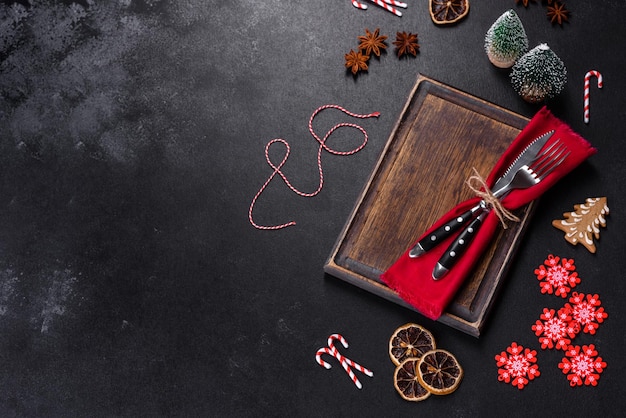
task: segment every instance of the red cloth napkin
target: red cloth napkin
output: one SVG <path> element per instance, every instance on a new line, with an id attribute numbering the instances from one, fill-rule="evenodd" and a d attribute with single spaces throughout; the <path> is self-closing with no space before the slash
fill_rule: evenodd
<path id="1" fill-rule="evenodd" d="M 495 212 L 491 210 L 466 252 L 457 260 L 457 264 L 439 282 L 432 279 L 433 268 L 456 236 L 455 234 L 443 241 L 436 247 L 417 258 L 410 258 L 407 251 L 380 277 L 384 282 L 421 313 L 431 319 L 439 318 L 480 257 L 493 236 L 500 222 Z M 501 200 L 505 209 L 514 210 L 539 197 L 555 183 L 589 157 L 597 152 L 587 141 L 577 134 L 567 125 L 552 114 L 547 108 L 543 107 L 520 133 L 501 157 L 487 178 L 486 183 L 490 188 L 525 147 L 536 138 L 551 130 L 556 130 L 544 148 L 559 139 L 567 146 L 570 153 L 566 160 L 537 185 L 530 188 L 514 190 Z M 441 218 L 413 244 L 410 248 L 419 240 L 445 223 L 476 205 L 480 200 L 479 196 L 458 204 Z"/>

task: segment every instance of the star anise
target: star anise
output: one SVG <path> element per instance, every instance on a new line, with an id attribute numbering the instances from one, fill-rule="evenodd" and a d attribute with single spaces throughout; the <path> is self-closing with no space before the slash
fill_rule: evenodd
<path id="1" fill-rule="evenodd" d="M 400 57 L 406 54 L 411 54 L 414 56 L 416 56 L 419 49 L 418 38 L 417 34 L 411 33 L 401 32 L 397 32 L 396 39 L 393 43 L 397 48 L 397 56 Z"/>
<path id="2" fill-rule="evenodd" d="M 345 54 L 345 64 L 346 68 L 350 68 L 353 75 L 355 75 L 360 71 L 368 71 L 368 66 L 367 61 L 370 59 L 369 55 L 363 54 L 360 50 L 356 52 L 352 50 L 347 54 Z"/>
<path id="3" fill-rule="evenodd" d="M 557 1 L 555 1 L 553 5 L 547 7 L 547 15 L 552 24 L 557 23 L 561 25 L 568 20 L 569 11 L 565 8 L 565 4 Z"/>
<path id="4" fill-rule="evenodd" d="M 529 3 L 529 1 L 535 2 L 535 0 L 515 0 L 516 2 L 516 4 L 522 3 L 524 7 L 528 7 Z"/>
<path id="5" fill-rule="evenodd" d="M 386 49 L 387 45 L 383 42 L 387 39 L 387 36 L 381 35 L 379 37 L 379 28 L 378 28 L 372 33 L 367 29 L 365 29 L 366 35 L 364 36 L 359 36 L 358 39 L 360 42 L 359 46 L 359 50 L 364 50 L 366 55 L 376 54 L 376 56 L 380 56 L 382 50 Z"/>

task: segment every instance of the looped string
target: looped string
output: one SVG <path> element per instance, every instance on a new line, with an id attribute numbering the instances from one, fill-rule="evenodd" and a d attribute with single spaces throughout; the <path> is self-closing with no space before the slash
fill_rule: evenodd
<path id="1" fill-rule="evenodd" d="M 493 209 L 498 217 L 504 229 L 508 228 L 506 220 L 517 222 L 520 222 L 520 219 L 504 207 L 501 202 L 488 187 L 485 180 L 478 172 L 475 168 L 473 168 L 474 174 L 467 179 L 466 183 L 468 186 L 477 196 L 482 198 L 486 205 L 487 205 Z M 473 185 L 478 182 L 478 186 Z"/>
<path id="2" fill-rule="evenodd" d="M 323 110 L 331 108 L 336 109 L 352 117 L 362 119 L 374 117 L 378 117 L 381 113 L 377 112 L 366 114 L 357 114 L 349 111 L 338 105 L 329 104 L 320 107 L 315 110 L 309 119 L 308 128 L 310 133 L 319 144 L 317 156 L 317 163 L 319 175 L 319 183 L 318 187 L 315 191 L 308 193 L 298 190 L 287 178 L 281 169 L 286 162 L 290 153 L 290 147 L 287 141 L 281 138 L 277 138 L 269 141 L 265 148 L 265 155 L 266 161 L 273 171 L 254 197 L 250 205 L 248 213 L 249 222 L 257 229 L 266 230 L 276 230 L 295 225 L 296 221 L 292 221 L 277 225 L 269 226 L 260 225 L 255 222 L 252 215 L 254 206 L 257 200 L 275 176 L 278 175 L 293 192 L 304 197 L 312 197 L 318 194 L 322 189 L 324 180 L 321 157 L 323 150 L 333 155 L 346 156 L 354 154 L 361 150 L 365 146 L 368 141 L 368 137 L 367 133 L 363 127 L 357 124 L 344 122 L 337 124 L 330 129 L 323 138 L 320 138 L 313 129 L 312 123 L 317 114 Z M 349 127 L 360 131 L 363 135 L 363 141 L 360 145 L 353 149 L 348 151 L 340 151 L 329 147 L 326 143 L 333 132 L 342 127 Z M 285 148 L 285 153 L 281 162 L 277 165 L 272 162 L 269 155 L 269 148 L 276 143 L 281 143 Z"/>

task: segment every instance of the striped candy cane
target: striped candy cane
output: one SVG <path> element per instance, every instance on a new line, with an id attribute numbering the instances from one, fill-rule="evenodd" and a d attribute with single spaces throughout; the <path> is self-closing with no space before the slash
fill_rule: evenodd
<path id="1" fill-rule="evenodd" d="M 386 3 L 397 7 L 406 8 L 408 7 L 407 3 L 402 2 L 394 0 L 384 0 L 385 2 Z"/>
<path id="2" fill-rule="evenodd" d="M 394 14 L 399 17 L 401 17 L 402 13 L 393 6 L 389 4 L 385 1 L 383 0 L 372 0 L 375 4 Z"/>
<path id="3" fill-rule="evenodd" d="M 316 355 L 316 359 L 318 363 L 327 369 L 331 368 L 330 364 L 321 359 L 321 354 L 328 354 L 336 358 L 341 364 L 344 369 L 358 389 L 362 389 L 362 385 L 352 370 L 348 363 L 348 359 L 343 357 L 334 350 L 327 347 L 324 347 L 319 349 Z"/>
<path id="4" fill-rule="evenodd" d="M 343 344 L 344 348 L 348 348 L 348 344 L 346 340 L 339 334 L 334 334 L 329 337 L 328 341 L 328 345 L 333 352 L 336 358 L 341 362 L 345 361 L 347 364 L 370 377 L 373 377 L 373 372 L 368 369 L 349 359 L 341 355 L 333 344 L 333 340 L 338 339 Z"/>
<path id="5" fill-rule="evenodd" d="M 299 190 L 289 181 L 281 169 L 286 162 L 290 152 L 290 147 L 287 141 L 281 138 L 277 138 L 269 141 L 265 148 L 265 159 L 269 166 L 273 169 L 272 173 L 261 187 L 252 200 L 249 208 L 248 215 L 249 222 L 257 229 L 266 230 L 277 230 L 297 224 L 293 221 L 287 222 L 282 224 L 270 226 L 265 226 L 257 224 L 253 219 L 253 209 L 256 202 L 260 196 L 275 176 L 279 175 L 288 187 L 295 193 L 304 197 L 312 197 L 318 194 L 322 190 L 324 178 L 321 159 L 322 151 L 326 151 L 332 155 L 347 156 L 357 153 L 367 144 L 368 136 L 364 128 L 357 124 L 351 123 L 341 123 L 337 124 L 330 129 L 322 139 L 315 132 L 312 125 L 314 119 L 318 113 L 326 109 L 337 109 L 352 117 L 364 119 L 379 116 L 380 112 L 375 112 L 367 114 L 357 114 L 349 111 L 340 106 L 330 104 L 319 107 L 315 110 L 311 116 L 308 123 L 308 129 L 311 134 L 319 144 L 317 156 L 317 161 L 319 176 L 319 184 L 317 190 L 310 193 L 306 193 Z M 363 142 L 357 147 L 348 151 L 339 151 L 327 146 L 326 143 L 331 134 L 338 129 L 343 127 L 349 127 L 359 130 L 363 135 Z M 285 154 L 281 162 L 277 166 L 272 162 L 269 155 L 269 151 L 272 145 L 277 143 L 282 144 L 286 150 Z"/>
<path id="6" fill-rule="evenodd" d="M 321 356 L 324 354 L 326 354 L 330 355 L 334 357 L 334 353 L 333 352 L 330 348 L 326 347 L 322 347 L 317 351 L 316 355 L 316 359 L 317 363 L 327 369 L 330 369 L 332 366 L 327 362 L 323 360 Z"/>
<path id="7" fill-rule="evenodd" d="M 402 16 L 402 13 L 395 8 L 396 7 L 407 8 L 407 4 L 396 0 L 370 0 L 374 3 L 388 11 L 393 13 L 398 16 Z M 367 10 L 367 5 L 356 0 L 351 0 L 352 5 L 356 8 L 363 10 Z"/>
<path id="8" fill-rule="evenodd" d="M 348 346 L 347 342 L 340 334 L 332 334 L 328 340 L 328 347 L 323 347 L 318 350 L 316 354 L 316 359 L 317 363 L 327 369 L 331 368 L 330 364 L 323 360 L 321 356 L 325 354 L 331 355 L 339 361 L 344 369 L 358 389 L 362 389 L 362 385 L 361 383 L 352 370 L 351 366 L 370 377 L 373 377 L 373 372 L 353 361 L 341 355 L 333 344 L 333 339 L 339 339 L 346 349 Z"/>
<path id="9" fill-rule="evenodd" d="M 603 85 L 602 75 L 598 71 L 594 70 L 589 70 L 586 74 L 584 78 L 584 122 L 589 124 L 589 113 L 590 115 L 589 107 L 590 107 L 589 103 L 590 91 L 590 80 L 593 75 L 597 78 L 597 87 L 602 89 Z"/>

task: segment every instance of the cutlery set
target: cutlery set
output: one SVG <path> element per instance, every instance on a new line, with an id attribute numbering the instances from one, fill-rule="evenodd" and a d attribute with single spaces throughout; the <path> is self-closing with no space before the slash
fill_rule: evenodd
<path id="1" fill-rule="evenodd" d="M 548 141 L 553 135 L 555 131 L 549 131 L 533 140 L 514 160 L 492 187 L 492 193 L 493 199 L 500 200 L 507 196 L 511 191 L 518 189 L 527 189 L 534 186 L 543 180 L 556 168 L 566 160 L 570 153 L 565 145 L 558 139 L 544 149 Z M 454 233 L 465 226 L 463 230 L 444 253 L 435 266 L 432 273 L 432 278 L 437 281 L 443 278 L 467 249 L 487 215 L 493 210 L 493 204 L 483 199 L 477 205 L 424 237 L 409 252 L 409 258 L 417 258 L 435 247 Z"/>

